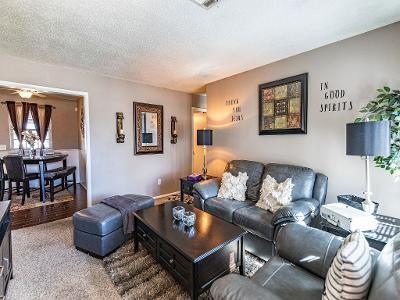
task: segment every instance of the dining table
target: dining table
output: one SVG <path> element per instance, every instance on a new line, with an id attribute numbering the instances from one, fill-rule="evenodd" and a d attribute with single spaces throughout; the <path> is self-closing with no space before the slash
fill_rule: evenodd
<path id="1" fill-rule="evenodd" d="M 59 153 L 55 153 L 53 154 L 49 154 L 41 156 L 23 156 L 23 160 L 25 165 L 38 165 L 39 169 L 39 173 L 40 193 L 40 199 L 41 203 L 46 201 L 45 182 L 45 173 L 47 170 L 47 164 L 52 163 L 62 162 L 64 170 L 67 166 L 67 159 L 68 155 L 66 154 Z"/>

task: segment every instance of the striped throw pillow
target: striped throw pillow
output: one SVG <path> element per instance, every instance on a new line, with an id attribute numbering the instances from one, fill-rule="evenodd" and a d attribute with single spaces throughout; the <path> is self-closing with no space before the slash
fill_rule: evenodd
<path id="1" fill-rule="evenodd" d="M 356 231 L 348 236 L 343 242 L 336 255 L 328 271 L 325 282 L 325 290 L 322 299 L 325 300 L 358 299 L 356 300 L 366 299 L 370 286 L 372 274 L 372 261 L 368 242 L 360 231 Z"/>

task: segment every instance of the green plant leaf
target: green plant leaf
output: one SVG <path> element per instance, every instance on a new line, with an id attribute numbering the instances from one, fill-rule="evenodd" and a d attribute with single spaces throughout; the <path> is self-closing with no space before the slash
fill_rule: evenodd
<path id="1" fill-rule="evenodd" d="M 363 121 L 367 119 L 371 121 L 390 120 L 391 124 L 391 147 L 390 155 L 387 157 L 374 157 L 375 166 L 386 170 L 392 174 L 398 174 L 400 171 L 400 90 L 392 90 L 387 85 L 382 88 L 377 89 L 378 94 L 375 100 L 372 100 L 359 110 L 364 115 L 361 117 L 357 117 L 355 122 Z"/>

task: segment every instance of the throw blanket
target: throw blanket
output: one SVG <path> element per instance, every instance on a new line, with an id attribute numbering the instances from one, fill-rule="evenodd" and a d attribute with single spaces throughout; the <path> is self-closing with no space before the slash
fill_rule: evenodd
<path id="1" fill-rule="evenodd" d="M 122 216 L 123 224 L 123 230 L 125 235 L 134 232 L 134 218 L 133 213 L 138 209 L 138 205 L 137 201 L 133 200 L 130 198 L 119 195 L 108 197 L 100 202 L 107 205 L 120 211 Z"/>

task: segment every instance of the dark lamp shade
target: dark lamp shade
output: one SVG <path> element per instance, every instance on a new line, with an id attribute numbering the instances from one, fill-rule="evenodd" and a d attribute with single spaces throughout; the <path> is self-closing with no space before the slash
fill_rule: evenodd
<path id="1" fill-rule="evenodd" d="M 376 122 L 371 121 L 367 122 L 351 123 L 346 125 L 346 155 L 369 156 L 390 156 L 390 125 L 389 121 L 378 121 Z"/>
<path id="2" fill-rule="evenodd" d="M 197 130 L 197 145 L 206 146 L 211 146 L 213 143 L 213 131 L 208 129 L 205 129 L 201 130 Z"/>

